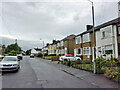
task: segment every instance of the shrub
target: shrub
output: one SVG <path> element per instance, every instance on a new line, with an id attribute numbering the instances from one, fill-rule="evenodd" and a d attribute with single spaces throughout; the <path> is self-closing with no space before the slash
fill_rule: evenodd
<path id="1" fill-rule="evenodd" d="M 96 67 L 97 73 L 102 73 L 105 72 L 101 69 L 104 65 L 105 67 L 105 59 L 100 57 L 96 59 Z"/>
<path id="2" fill-rule="evenodd" d="M 107 68 L 107 69 L 104 75 L 108 78 L 115 81 L 120 81 L 120 72 L 118 67 L 113 67 L 111 68 Z"/>
<path id="3" fill-rule="evenodd" d="M 111 58 L 106 61 L 106 66 L 109 67 L 113 67 L 117 66 L 118 62 L 118 61 L 115 57 L 114 59 L 111 55 Z"/>
<path id="4" fill-rule="evenodd" d="M 81 64 L 91 64 L 92 62 L 88 60 L 83 60 L 82 59 Z"/>
<path id="5" fill-rule="evenodd" d="M 17 51 L 12 50 L 12 51 L 8 53 L 8 56 L 16 56 L 17 55 Z"/>
<path id="6" fill-rule="evenodd" d="M 42 53 L 38 53 L 37 57 L 43 57 L 43 54 Z"/>

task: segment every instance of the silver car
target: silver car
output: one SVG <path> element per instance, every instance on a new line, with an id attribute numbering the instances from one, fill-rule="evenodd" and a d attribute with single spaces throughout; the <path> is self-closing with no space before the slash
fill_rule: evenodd
<path id="1" fill-rule="evenodd" d="M 20 67 L 20 60 L 15 56 L 5 56 L 0 63 L 0 71 L 18 71 Z"/>

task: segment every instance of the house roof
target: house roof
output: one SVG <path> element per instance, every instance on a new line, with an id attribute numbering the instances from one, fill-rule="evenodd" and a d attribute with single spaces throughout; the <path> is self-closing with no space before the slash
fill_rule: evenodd
<path id="1" fill-rule="evenodd" d="M 41 49 L 37 48 L 33 48 L 37 51 L 41 51 Z"/>
<path id="2" fill-rule="evenodd" d="M 73 38 L 77 35 L 72 34 L 68 36 L 61 40 L 62 41 L 73 39 L 75 39 Z"/>
<path id="3" fill-rule="evenodd" d="M 105 23 L 102 24 L 95 27 L 95 31 L 97 31 L 101 29 L 99 28 L 103 28 L 107 26 L 116 24 L 120 22 L 120 17 L 115 19 L 114 19 Z M 83 32 L 82 33 L 77 35 L 78 36 L 88 33 L 94 32 L 93 31 L 93 29 L 90 29 L 90 30 Z"/>

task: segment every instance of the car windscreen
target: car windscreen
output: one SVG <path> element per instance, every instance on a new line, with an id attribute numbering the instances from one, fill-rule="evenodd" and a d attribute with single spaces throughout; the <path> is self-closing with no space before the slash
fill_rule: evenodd
<path id="1" fill-rule="evenodd" d="M 5 59 L 4 57 L 2 61 L 16 61 L 18 60 L 14 57 L 5 57 Z"/>
<path id="2" fill-rule="evenodd" d="M 69 55 L 64 55 L 67 57 L 73 57 L 75 56 Z"/>

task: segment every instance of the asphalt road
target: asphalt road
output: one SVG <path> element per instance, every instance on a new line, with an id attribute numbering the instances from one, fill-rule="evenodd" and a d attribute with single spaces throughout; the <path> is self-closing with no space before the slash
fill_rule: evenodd
<path id="1" fill-rule="evenodd" d="M 3 73 L 2 78 L 2 88 L 99 88 L 96 85 L 89 83 L 86 81 L 76 77 L 72 75 L 61 70 L 59 66 L 59 68 L 54 66 L 51 63 L 50 65 L 50 61 L 46 61 L 36 58 L 34 58 L 24 57 L 22 61 L 20 61 L 21 63 L 21 67 L 19 71 L 17 72 L 9 72 Z"/>

